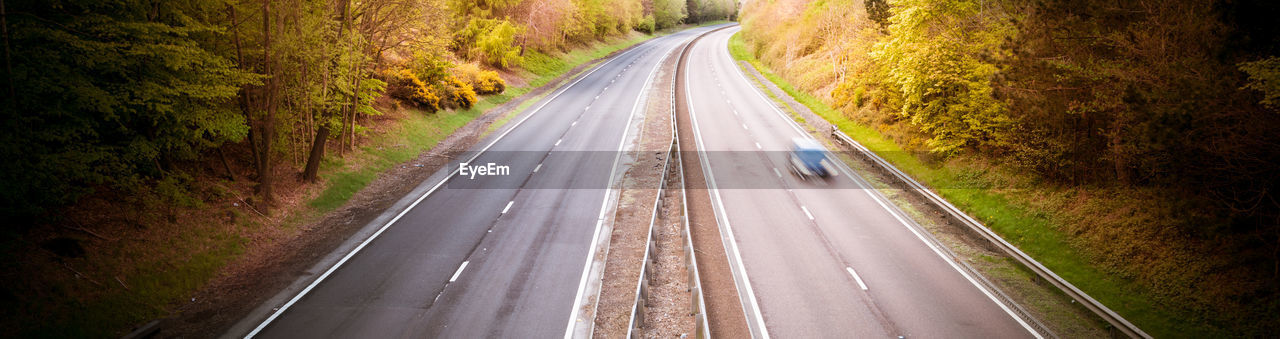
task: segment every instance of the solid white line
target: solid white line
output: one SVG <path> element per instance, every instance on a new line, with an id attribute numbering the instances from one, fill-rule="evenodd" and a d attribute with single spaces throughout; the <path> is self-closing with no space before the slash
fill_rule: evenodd
<path id="1" fill-rule="evenodd" d="M 805 206 L 801 206 L 802 210 L 804 213 L 810 220 L 814 220 L 815 218 Z"/>
<path id="2" fill-rule="evenodd" d="M 470 261 L 464 261 L 450 279 L 449 281 L 450 283 L 455 282 L 460 275 L 467 266 L 469 262 Z"/>
<path id="3" fill-rule="evenodd" d="M 863 192 L 867 194 L 924 243 L 946 262 L 1001 308 L 1016 321 L 1037 338 L 1044 338 L 1021 318 L 1014 313 L 1008 306 L 1001 302 L 989 291 L 964 271 L 954 262 L 946 257 L 942 252 L 926 239 L 883 201 L 868 185 L 863 184 L 859 177 L 852 174 L 852 171 L 841 160 L 837 166 L 859 185 Z M 739 67 L 734 67 L 744 83 L 749 85 L 756 94 L 762 100 L 778 115 L 803 137 L 813 139 L 813 136 L 809 134 L 792 119 L 784 114 L 771 100 L 766 98 L 761 89 L 752 84 L 747 78 L 743 70 Z M 724 49 L 727 55 L 727 41 Z"/>
<path id="4" fill-rule="evenodd" d="M 778 177 L 782 177 L 781 173 L 780 172 L 777 168 L 773 168 L 773 170 Z"/>
<path id="5" fill-rule="evenodd" d="M 313 289 L 325 279 L 402 217 L 456 174 L 459 170 L 454 170 L 448 174 L 440 181 L 371 235 L 322 274 L 315 280 L 287 302 L 278 308 L 266 319 L 251 331 L 245 338 L 252 338 L 263 330 L 267 326 Z M 633 48 L 597 66 L 571 83 L 561 88 L 553 95 L 519 121 L 509 127 L 478 152 L 468 159 L 468 163 L 472 162 L 517 127 L 539 112 L 544 107 L 566 91 L 604 66 L 617 60 L 624 55 L 631 53 L 639 49 Z"/>
<path id="6" fill-rule="evenodd" d="M 533 171 L 534 173 L 538 172 L 541 167 L 542 167 L 542 163 L 539 163 L 535 168 Z"/>
<path id="7" fill-rule="evenodd" d="M 579 303 L 582 299 L 588 285 L 592 264 L 600 238 L 607 211 L 607 207 L 611 194 L 616 189 L 612 187 L 618 166 L 621 159 L 629 130 L 644 97 L 648 92 L 657 70 L 674 49 L 674 46 L 669 49 L 663 59 L 654 65 L 636 98 L 617 147 L 617 152 L 609 174 L 609 188 L 603 198 L 595 229 L 592 236 L 588 254 L 585 261 L 578 289 L 573 300 L 571 313 L 567 323 L 564 338 L 568 339 L 572 338 L 581 307 Z"/>
<path id="8" fill-rule="evenodd" d="M 504 214 L 507 213 L 512 206 L 514 202 L 513 200 L 511 201 L 509 201 L 509 202 L 503 209 L 500 214 Z"/>
<path id="9" fill-rule="evenodd" d="M 969 274 L 960 268 L 953 260 L 949 260 L 935 245 L 928 241 L 917 231 L 912 227 L 900 216 L 886 205 L 881 199 L 877 197 L 867 188 L 862 190 L 872 197 L 880 206 L 886 210 L 906 228 L 915 235 L 918 239 L 924 243 L 937 255 L 941 258 L 973 285 L 979 289 L 984 294 L 1021 325 L 1037 338 L 1044 338 L 1039 333 L 1031 328 L 1022 318 L 1017 316 L 1008 306 L 998 300 L 993 294 L 980 284 Z"/>
<path id="10" fill-rule="evenodd" d="M 697 120 L 694 105 L 690 102 L 688 106 L 693 127 L 700 160 L 713 200 L 716 204 L 712 210 L 716 212 L 718 220 L 723 227 L 724 233 L 729 239 L 726 249 L 735 260 L 736 265 L 732 266 L 732 271 L 741 274 L 743 284 L 742 288 L 746 290 L 746 298 L 748 302 L 743 304 L 744 313 L 750 313 L 755 320 L 755 327 L 760 331 L 762 339 L 770 338 L 769 334 L 747 272 L 730 223 L 712 170 L 708 162 L 703 140 Z M 686 98 L 692 98 L 687 75 L 683 80 L 685 84 Z"/>
<path id="11" fill-rule="evenodd" d="M 851 275 L 852 275 L 855 280 L 862 290 L 866 291 L 868 288 L 858 274 L 850 267 L 846 267 L 847 272 Z"/>

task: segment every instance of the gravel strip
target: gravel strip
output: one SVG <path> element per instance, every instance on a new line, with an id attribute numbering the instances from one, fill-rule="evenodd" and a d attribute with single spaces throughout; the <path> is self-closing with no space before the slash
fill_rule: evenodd
<path id="1" fill-rule="evenodd" d="M 694 333 L 695 325 L 688 283 L 689 272 L 685 271 L 685 264 L 681 221 L 682 205 L 682 192 L 679 188 L 679 170 L 676 163 L 670 163 L 667 168 L 666 183 L 670 189 L 663 192 L 662 206 L 654 227 L 655 252 L 651 254 L 651 274 L 642 330 L 642 337 L 658 338 L 662 337 L 669 338 Z M 649 99 L 648 116 L 664 122 L 653 126 L 667 134 L 667 146 L 671 143 L 672 126 L 671 122 L 673 102 L 671 95 L 673 88 L 672 76 L 679 59 L 670 58 L 662 66 Z"/>
<path id="2" fill-rule="evenodd" d="M 625 338 L 635 302 L 637 286 L 648 241 L 648 235 L 654 204 L 662 178 L 662 169 L 668 155 L 667 151 L 672 141 L 670 115 L 670 101 L 660 99 L 669 95 L 670 68 L 665 66 L 658 69 L 646 101 L 645 115 L 639 136 L 636 161 L 623 176 L 619 201 L 606 259 L 599 299 L 596 308 L 594 338 Z"/>

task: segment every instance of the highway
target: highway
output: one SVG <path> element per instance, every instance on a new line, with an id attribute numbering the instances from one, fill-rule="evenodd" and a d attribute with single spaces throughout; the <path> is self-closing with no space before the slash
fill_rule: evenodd
<path id="1" fill-rule="evenodd" d="M 456 176 L 457 165 L 442 169 L 435 177 L 445 178 L 340 260 L 297 291 L 269 306 L 273 311 L 264 319 L 246 319 L 256 324 L 249 333 L 226 333 L 230 336 L 277 338 L 347 337 L 360 338 L 415 337 L 562 337 L 573 333 L 576 321 L 579 302 L 584 299 L 595 244 L 611 214 L 611 185 L 625 169 L 626 160 L 618 157 L 634 135 L 643 95 L 659 62 L 689 37 L 708 29 L 698 28 L 652 39 L 608 60 L 532 106 L 511 122 L 512 127 L 476 145 L 469 163 L 507 166 L 510 174 L 472 178 Z"/>
<path id="2" fill-rule="evenodd" d="M 841 163 L 841 174 L 824 183 L 799 180 L 786 168 L 786 153 L 795 137 L 810 137 L 796 124 L 780 112 L 748 80 L 727 51 L 727 39 L 739 29 L 735 27 L 707 34 L 690 50 L 685 79 L 694 132 L 710 194 L 752 334 L 758 338 L 844 337 L 1005 338 L 1040 337 L 1018 318 L 936 248 L 919 228 Z"/>

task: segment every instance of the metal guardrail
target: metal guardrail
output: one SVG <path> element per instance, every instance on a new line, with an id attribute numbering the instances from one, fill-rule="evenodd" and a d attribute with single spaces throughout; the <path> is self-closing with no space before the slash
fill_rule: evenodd
<path id="1" fill-rule="evenodd" d="M 942 211 L 950 218 L 966 226 L 980 235 L 1046 281 L 1050 283 L 1100 317 L 1127 336 L 1135 338 L 1152 338 L 1152 337 L 1107 307 L 1091 297 L 1032 258 L 996 234 L 980 222 L 971 217 L 873 152 L 854 140 L 846 134 L 833 127 L 832 136 L 855 150 L 876 166 L 888 173 Z"/>
<path id="2" fill-rule="evenodd" d="M 686 269 L 688 280 L 687 284 L 691 299 L 691 315 L 695 316 L 695 338 L 711 339 L 710 329 L 706 311 L 706 306 L 697 263 L 695 249 L 693 244 L 688 216 L 687 192 L 683 167 L 683 158 L 680 149 L 678 130 L 678 120 L 676 116 L 676 86 L 678 82 L 679 67 L 679 60 L 677 60 L 677 70 L 672 72 L 671 101 L 670 118 L 672 122 L 672 149 L 677 163 L 678 177 L 681 190 L 681 219 L 682 235 L 685 242 L 684 246 Z M 709 33 L 720 29 L 716 29 L 704 33 L 693 39 L 683 47 L 681 54 L 682 58 L 692 46 L 694 41 Z"/>
<path id="3" fill-rule="evenodd" d="M 654 259 L 653 255 L 656 250 L 656 245 L 654 241 L 656 228 L 654 227 L 662 210 L 662 206 L 664 201 L 663 196 L 667 188 L 666 182 L 668 169 L 671 162 L 671 151 L 669 148 L 668 156 L 665 160 L 662 171 L 662 181 L 658 190 L 647 234 L 645 255 L 643 259 L 641 272 L 638 278 L 634 302 L 627 332 L 627 338 L 635 338 L 640 331 L 639 327 L 644 321 L 644 314 L 647 307 L 649 280 Z"/>
<path id="4" fill-rule="evenodd" d="M 667 157 L 664 162 L 662 181 L 657 197 L 649 229 L 645 255 L 640 276 L 637 283 L 636 297 L 628 327 L 627 338 L 636 338 L 640 330 L 639 325 L 644 322 L 643 315 L 647 305 L 648 288 L 652 256 L 652 252 L 656 251 L 654 240 L 655 222 L 663 204 L 663 195 L 667 188 L 667 175 L 673 158 L 675 159 L 678 172 L 678 181 L 681 194 L 681 209 L 680 219 L 682 231 L 684 258 L 688 280 L 687 284 L 691 302 L 690 315 L 695 317 L 695 338 L 707 339 L 711 337 L 706 312 L 705 300 L 702 293 L 702 287 L 692 240 L 688 216 L 687 195 L 684 188 L 685 184 L 682 159 L 680 148 L 675 110 L 676 106 L 675 87 L 679 70 L 672 71 L 670 116 L 672 140 Z M 684 55 L 700 35 L 686 43 L 679 55 Z"/>
<path id="5" fill-rule="evenodd" d="M 706 339 L 711 338 L 710 330 L 706 312 L 706 306 L 694 249 L 692 241 L 690 225 L 688 217 L 687 192 L 685 185 L 683 167 L 683 159 L 679 150 L 678 137 L 674 147 L 675 151 L 681 189 L 682 213 L 681 211 L 682 234 L 685 241 L 683 248 L 685 252 L 686 271 L 689 279 L 688 284 L 692 302 L 690 314 L 696 316 L 696 338 Z"/>

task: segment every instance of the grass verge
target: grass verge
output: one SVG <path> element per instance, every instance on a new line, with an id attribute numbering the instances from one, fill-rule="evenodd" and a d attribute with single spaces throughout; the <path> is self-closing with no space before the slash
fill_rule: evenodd
<path id="1" fill-rule="evenodd" d="M 1024 202 L 1037 197 L 1036 193 L 1021 189 L 935 188 L 938 194 L 983 223 L 1057 274 L 1156 337 L 1222 336 L 1227 334 L 1209 325 L 1187 319 L 1203 319 L 1185 311 L 1160 307 L 1154 303 L 1149 291 L 1143 289 L 1135 283 L 1118 278 L 1089 263 L 1087 254 L 1072 246 L 1070 237 L 1061 231 L 1063 221 L 1055 217 L 1055 213 L 1037 208 Z M 750 63 L 768 79 L 800 103 L 917 180 L 931 187 L 975 187 L 975 173 L 986 172 L 981 168 L 965 168 L 954 162 L 939 166 L 926 163 L 874 129 L 858 123 L 806 92 L 799 90 L 784 79 L 775 74 L 748 50 L 741 35 L 736 33 L 729 41 L 730 54 L 736 59 Z"/>

